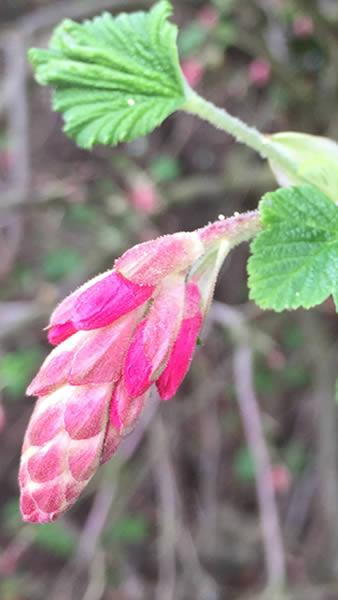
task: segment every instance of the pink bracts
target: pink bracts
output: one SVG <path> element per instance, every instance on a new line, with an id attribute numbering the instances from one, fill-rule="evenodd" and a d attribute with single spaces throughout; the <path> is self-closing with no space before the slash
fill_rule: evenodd
<path id="1" fill-rule="evenodd" d="M 39 397 L 25 435 L 19 477 L 21 489 L 21 509 L 24 521 L 44 523 L 55 519 L 75 501 L 100 464 L 111 457 L 124 435 L 131 431 L 144 405 L 152 385 L 156 383 L 161 398 L 167 400 L 175 394 L 188 369 L 202 323 L 201 296 L 197 283 L 189 279 L 190 268 L 206 252 L 199 235 L 195 232 L 173 234 L 134 247 L 117 260 L 114 269 L 94 278 L 69 296 L 56 308 L 51 317 L 48 332 L 49 341 L 56 346 L 44 363 L 27 390 L 28 394 Z"/>
<path id="2" fill-rule="evenodd" d="M 195 232 L 168 235 L 133 247 L 116 260 L 114 269 L 98 276 L 85 284 L 60 303 L 51 315 L 48 331 L 48 339 L 55 347 L 28 388 L 27 393 L 39 397 L 24 438 L 19 478 L 21 493 L 21 509 L 24 521 L 44 523 L 54 520 L 76 500 L 100 464 L 109 459 L 118 447 L 122 438 L 133 429 L 147 399 L 151 387 L 155 384 L 162 399 L 167 400 L 175 394 L 188 370 L 205 314 L 211 301 L 217 276 L 224 259 L 232 246 L 247 238 L 253 227 L 260 227 L 256 213 L 249 213 L 213 223 Z"/>

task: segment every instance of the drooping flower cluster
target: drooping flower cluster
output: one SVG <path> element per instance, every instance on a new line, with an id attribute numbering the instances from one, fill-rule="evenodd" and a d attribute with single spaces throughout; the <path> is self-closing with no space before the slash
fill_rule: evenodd
<path id="1" fill-rule="evenodd" d="M 230 247 L 229 242 L 216 243 L 225 233 L 231 235 L 233 227 L 231 218 L 228 223 L 217 222 L 195 232 L 169 235 L 135 246 L 126 252 L 116 261 L 113 269 L 92 279 L 61 302 L 52 314 L 49 325 L 48 338 L 55 347 L 28 388 L 27 393 L 39 397 L 24 438 L 19 477 L 21 492 L 21 511 L 25 521 L 40 523 L 52 521 L 75 502 L 99 465 L 110 459 L 124 436 L 132 430 L 144 406 L 151 388 L 155 384 L 162 400 L 167 400 L 173 396 L 187 373 L 206 311 L 211 298 L 218 271 Z"/>
<path id="2" fill-rule="evenodd" d="M 53 520 L 75 501 L 99 465 L 111 457 L 123 436 L 132 429 L 145 403 L 151 387 L 155 382 L 162 400 L 166 400 L 174 395 L 187 371 L 202 323 L 200 293 L 197 284 L 187 278 L 190 267 L 203 253 L 203 245 L 197 233 L 179 233 L 135 246 L 116 261 L 115 268 L 93 279 L 66 298 L 54 311 L 50 320 L 48 338 L 55 347 L 28 388 L 28 394 L 39 397 L 25 436 L 19 477 L 21 488 L 21 510 L 25 521 L 44 523 Z"/>

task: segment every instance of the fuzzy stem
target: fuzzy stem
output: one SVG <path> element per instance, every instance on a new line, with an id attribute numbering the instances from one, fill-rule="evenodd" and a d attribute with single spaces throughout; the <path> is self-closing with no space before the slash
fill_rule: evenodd
<path id="1" fill-rule="evenodd" d="M 262 158 L 267 159 L 280 166 L 289 173 L 294 173 L 296 169 L 296 165 L 290 159 L 281 148 L 276 145 L 269 137 L 264 135 L 254 128 L 249 126 L 239 119 L 231 115 L 225 110 L 218 107 L 200 96 L 190 88 L 187 86 L 186 95 L 187 100 L 182 109 L 186 112 L 196 115 L 212 124 L 217 128 L 225 131 L 230 134 L 238 141 L 248 146 L 256 151 Z"/>
<path id="2" fill-rule="evenodd" d="M 209 248 L 221 240 L 227 240 L 231 248 L 244 241 L 247 241 L 254 237 L 261 229 L 260 217 L 259 210 L 242 213 L 236 213 L 231 217 L 225 219 L 222 215 L 218 220 L 202 228 L 197 231 L 206 248 Z"/>

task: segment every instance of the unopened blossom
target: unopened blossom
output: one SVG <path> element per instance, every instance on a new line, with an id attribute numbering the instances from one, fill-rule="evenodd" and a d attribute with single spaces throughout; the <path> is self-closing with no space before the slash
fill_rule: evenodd
<path id="1" fill-rule="evenodd" d="M 195 232 L 169 235 L 133 247 L 116 260 L 113 269 L 92 279 L 63 300 L 52 313 L 48 328 L 48 339 L 55 347 L 28 388 L 27 393 L 38 397 L 24 440 L 19 476 L 21 491 L 21 511 L 25 521 L 43 523 L 52 521 L 74 503 L 99 466 L 113 455 L 124 436 L 133 429 L 147 400 L 152 386 L 156 385 L 161 398 L 166 401 L 173 396 L 187 373 L 202 325 L 203 318 L 211 299 L 218 271 L 230 247 L 228 242 L 216 243 L 222 236 L 236 234 L 236 223 L 217 222 Z"/>
<path id="2" fill-rule="evenodd" d="M 198 11 L 197 16 L 197 22 L 201 25 L 206 29 L 212 29 L 218 24 L 219 20 L 219 13 L 216 8 L 211 5 L 206 5 Z"/>
<path id="3" fill-rule="evenodd" d="M 154 214 L 158 208 L 160 200 L 158 192 L 154 183 L 147 176 L 140 175 L 134 178 L 127 194 L 127 198 L 131 205 L 139 212 L 145 214 Z"/>
<path id="4" fill-rule="evenodd" d="M 21 488 L 21 509 L 25 521 L 44 523 L 53 520 L 76 500 L 101 462 L 105 462 L 115 451 L 124 435 L 131 431 L 146 401 L 151 386 L 159 380 L 158 388 L 161 396 L 166 399 L 174 395 L 187 371 L 202 322 L 197 285 L 186 280 L 191 265 L 203 254 L 204 247 L 197 233 L 179 233 L 141 244 L 131 249 L 116 261 L 114 269 L 91 280 L 65 299 L 51 315 L 48 331 L 49 341 L 56 346 L 46 360 L 27 390 L 28 394 L 37 396 L 38 400 L 25 436 L 19 477 Z M 189 332 L 187 343 L 181 341 L 184 332 Z"/>
<path id="5" fill-rule="evenodd" d="M 314 34 L 314 23 L 311 17 L 307 15 L 303 15 L 295 18 L 292 24 L 293 31 L 296 37 L 301 38 L 307 38 Z"/>
<path id="6" fill-rule="evenodd" d="M 187 81 L 192 88 L 196 88 L 202 79 L 204 74 L 205 68 L 201 61 L 197 57 L 192 57 L 186 59 L 182 61 L 181 68 L 184 75 Z"/>
<path id="7" fill-rule="evenodd" d="M 266 86 L 270 79 L 271 75 L 271 64 L 266 59 L 262 58 L 257 58 L 250 62 L 248 70 L 248 78 L 250 83 L 255 86 L 262 88 Z"/>

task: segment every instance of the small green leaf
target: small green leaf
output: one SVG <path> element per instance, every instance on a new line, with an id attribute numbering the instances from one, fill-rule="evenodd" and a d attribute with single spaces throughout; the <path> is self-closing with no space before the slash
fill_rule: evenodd
<path id="1" fill-rule="evenodd" d="M 269 136 L 276 146 L 285 153 L 286 157 L 294 163 L 296 168 L 295 172 L 290 173 L 271 162 L 270 165 L 280 185 L 293 185 L 309 183 L 314 185 L 336 202 L 338 198 L 338 144 L 334 141 L 328 138 L 295 132 L 282 132 Z"/>
<path id="2" fill-rule="evenodd" d="M 327 196 L 314 186 L 306 185 L 305 186 L 281 189 L 265 195 L 260 203 L 261 220 L 263 225 L 263 230 L 251 244 L 252 255 L 248 263 L 250 298 L 263 308 L 281 311 L 285 309 L 308 308 L 319 304 L 332 294 L 338 308 L 338 208 Z"/>
<path id="3" fill-rule="evenodd" d="M 172 11 L 168 0 L 161 0 L 148 12 L 123 13 L 114 18 L 109 12 L 80 24 L 67 19 L 56 29 L 50 43 L 50 50 L 30 49 L 29 57 L 35 69 L 37 81 L 43 85 L 51 85 L 54 89 L 53 108 L 62 112 L 65 120 L 65 132 L 75 139 L 79 146 L 90 149 L 94 144 L 116 144 L 123 141 L 129 141 L 149 133 L 185 102 L 184 80 L 180 70 L 176 41 L 178 28 L 167 20 Z"/>

